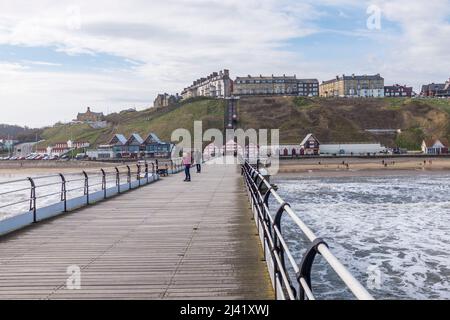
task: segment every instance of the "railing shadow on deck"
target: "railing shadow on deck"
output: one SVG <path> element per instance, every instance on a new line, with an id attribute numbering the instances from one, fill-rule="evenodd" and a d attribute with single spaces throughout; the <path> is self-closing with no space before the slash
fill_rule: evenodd
<path id="1" fill-rule="evenodd" d="M 280 300 L 315 300 L 311 280 L 311 272 L 316 255 L 319 253 L 358 300 L 374 300 L 372 296 L 353 276 L 332 253 L 323 239 L 317 237 L 313 232 L 278 194 L 274 188 L 264 176 L 247 161 L 243 160 L 242 171 L 255 220 L 263 248 L 273 287 L 275 291 L 276 298 Z M 309 246 L 301 261 L 297 262 L 293 256 L 282 233 L 281 225 L 283 216 L 287 216 L 308 240 Z M 276 212 L 270 212 L 269 205 L 269 199 L 272 195 L 279 207 Z M 297 283 L 292 280 L 287 269 L 286 258 L 290 268 L 294 270 Z"/>

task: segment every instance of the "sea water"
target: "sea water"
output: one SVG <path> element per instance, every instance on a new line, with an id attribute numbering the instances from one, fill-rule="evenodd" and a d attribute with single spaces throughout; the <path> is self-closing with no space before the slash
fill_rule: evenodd
<path id="1" fill-rule="evenodd" d="M 271 178 L 279 186 L 279 194 L 289 203 L 300 218 L 320 237 L 325 239 L 331 250 L 359 281 L 378 299 L 450 299 L 450 174 L 412 175 L 365 177 L 329 177 L 325 178 L 309 177 Z M 319 256 L 313 268 L 312 284 L 317 298 L 338 299 L 345 299 L 353 297 L 335 274 L 324 262 L 323 258 Z M 306 250 L 307 244 L 299 229 L 283 217 L 283 232 L 298 262 Z"/>

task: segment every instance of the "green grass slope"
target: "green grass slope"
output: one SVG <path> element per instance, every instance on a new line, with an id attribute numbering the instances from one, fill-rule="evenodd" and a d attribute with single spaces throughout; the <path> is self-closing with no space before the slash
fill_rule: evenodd
<path id="1" fill-rule="evenodd" d="M 367 141 L 380 142 L 388 146 L 398 146 L 410 149 L 419 149 L 423 137 L 443 137 L 450 138 L 450 100 L 434 99 L 408 99 L 396 98 L 374 99 L 316 98 L 286 97 L 248 97 L 240 100 L 238 110 L 240 125 L 243 129 L 254 128 L 280 129 L 280 139 L 282 143 L 297 143 L 308 133 L 313 133 L 323 142 L 363 142 Z M 364 129 L 402 129 L 402 134 L 395 136 L 378 136 L 367 133 Z"/>
<path id="2" fill-rule="evenodd" d="M 428 137 L 444 137 L 450 140 L 450 100 L 432 99 L 407 99 L 395 98 L 375 99 L 311 98 L 289 97 L 245 97 L 240 100 L 238 107 L 238 127 L 245 129 L 280 129 L 280 143 L 299 143 L 306 134 L 312 132 L 323 142 L 380 142 L 390 147 L 398 146 L 410 149 L 419 149 L 423 138 Z M 195 120 L 203 121 L 203 130 L 215 128 L 223 130 L 226 101 L 204 98 L 191 100 L 168 108 L 152 109 L 136 112 L 125 111 L 106 116 L 110 125 L 104 129 L 94 129 L 84 124 L 56 125 L 54 127 L 45 129 L 42 135 L 46 141 L 41 145 L 51 145 L 71 139 L 77 141 L 89 141 L 93 146 L 105 143 L 117 132 L 128 136 L 135 132 L 144 137 L 150 132 L 155 132 L 161 139 L 169 141 L 172 133 L 175 129 L 184 128 L 192 132 Z M 364 129 L 402 129 L 401 135 L 378 136 L 367 133 Z"/>
<path id="3" fill-rule="evenodd" d="M 100 129 L 94 129 L 86 124 L 58 124 L 43 131 L 42 136 L 45 141 L 41 143 L 41 146 L 53 145 L 59 142 L 65 142 L 70 139 L 74 141 L 88 141 L 92 146 L 107 143 L 112 136 L 116 133 L 122 133 L 127 137 L 134 133 L 139 133 L 144 139 L 149 132 L 154 132 L 163 140 L 169 141 L 172 133 L 175 129 L 182 128 L 188 129 L 192 134 L 194 121 L 198 120 L 202 121 L 204 130 L 211 128 L 218 128 L 223 130 L 224 122 L 224 112 L 225 102 L 221 100 L 205 99 L 194 99 L 171 107 L 155 109 L 151 108 L 146 110 L 134 112 L 126 111 L 119 113 L 110 114 L 106 118 L 109 124 L 108 128 Z"/>

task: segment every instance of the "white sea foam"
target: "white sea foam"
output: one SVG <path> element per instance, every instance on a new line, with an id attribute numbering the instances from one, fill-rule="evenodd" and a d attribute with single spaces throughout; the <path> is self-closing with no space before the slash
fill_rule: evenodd
<path id="1" fill-rule="evenodd" d="M 381 287 L 370 290 L 376 298 L 411 299 L 450 299 L 450 199 L 450 175 L 418 175 L 420 176 L 380 177 L 349 177 L 294 179 L 277 178 L 273 180 L 279 187 L 279 193 L 293 208 L 297 213 L 318 235 L 326 240 L 336 255 L 365 286 L 369 276 L 368 267 L 372 265 L 381 270 Z M 316 293 L 320 296 L 328 298 L 350 298 L 349 294 L 342 290 L 343 285 L 339 283 L 332 271 L 321 262 L 314 266 L 313 285 Z M 284 231 L 299 260 L 305 249 L 305 243 L 298 237 L 298 230 L 285 223 Z"/>

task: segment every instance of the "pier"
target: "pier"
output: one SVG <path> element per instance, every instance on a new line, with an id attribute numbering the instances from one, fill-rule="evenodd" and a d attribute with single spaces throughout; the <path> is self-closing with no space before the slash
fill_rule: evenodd
<path id="1" fill-rule="evenodd" d="M 240 169 L 237 165 L 207 165 L 201 175 L 192 171 L 193 182 L 185 184 L 181 175 L 172 175 L 157 182 L 122 194 L 108 200 L 37 223 L 0 238 L 0 299 L 274 299 L 274 293 L 246 193 Z M 67 282 L 71 275 L 68 269 L 72 265 L 80 268 L 80 289 L 68 289 Z"/>

